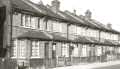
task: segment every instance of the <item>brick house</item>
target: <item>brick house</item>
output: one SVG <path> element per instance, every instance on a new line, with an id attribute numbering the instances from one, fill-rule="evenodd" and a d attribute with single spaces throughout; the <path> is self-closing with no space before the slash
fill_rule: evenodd
<path id="1" fill-rule="evenodd" d="M 107 60 L 108 56 L 111 56 L 110 60 L 114 60 L 119 58 L 120 50 L 119 45 L 119 32 L 113 29 L 112 28 L 110 23 L 106 26 L 99 22 L 93 19 L 92 20 L 92 15 L 91 11 L 87 10 L 85 13 L 85 16 L 81 15 L 81 16 L 76 15 L 75 11 L 75 9 L 73 13 L 68 11 L 63 12 L 59 9 L 60 7 L 60 3 L 58 0 L 54 0 L 51 2 L 51 6 L 49 5 L 46 6 L 42 3 L 36 4 L 28 0 L 6 0 L 1 2 L 6 8 L 6 17 L 5 22 L 0 22 L 3 23 L 4 31 L 4 38 L 3 37 L 2 39 L 3 35 L 1 35 L 1 39 L 5 41 L 0 43 L 3 47 L 8 49 L 7 54 L 5 58 L 4 64 L 6 64 L 5 69 L 19 69 L 20 67 L 24 67 L 27 69 L 38 69 L 46 67 L 46 68 L 60 66 L 78 64 L 76 63 L 95 62 L 102 61 L 101 59 L 105 58 Z M 1 30 L 0 32 L 2 32 L 3 30 L 0 29 Z"/>

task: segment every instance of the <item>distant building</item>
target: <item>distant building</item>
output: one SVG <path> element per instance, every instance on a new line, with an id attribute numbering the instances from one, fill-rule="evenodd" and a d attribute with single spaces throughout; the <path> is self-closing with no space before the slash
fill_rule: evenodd
<path id="1" fill-rule="evenodd" d="M 41 1 L 38 5 L 28 0 L 2 0 L 3 4 L 3 6 L 6 6 L 6 17 L 5 22 L 1 22 L 0 24 L 3 24 L 4 33 L 0 28 L 1 32 L 5 35 L 0 34 L 0 35 L 5 37 L 0 39 L 2 40 L 3 39 L 3 43 L 2 41 L 1 46 L 8 49 L 7 54 L 5 58 L 4 65 L 5 63 L 5 69 L 18 69 L 22 67 L 26 68 L 27 69 L 40 69 L 46 67 L 46 68 L 51 67 L 62 66 L 67 65 L 71 65 L 79 63 L 92 62 L 105 61 L 119 59 L 120 53 L 120 45 L 119 38 L 120 32 L 116 31 L 117 30 L 112 29 L 111 24 L 109 24 L 106 26 L 99 22 L 93 19 L 92 18 L 92 13 L 89 9 L 85 12 L 85 16 L 81 15 L 81 16 L 76 15 L 76 11 L 74 9 L 74 13 L 67 11 L 64 12 L 59 10 L 60 6 L 60 2 L 57 0 L 53 0 L 50 7 L 50 5 L 45 6 Z M 111 57 L 109 59 L 108 55 L 109 56 Z"/>

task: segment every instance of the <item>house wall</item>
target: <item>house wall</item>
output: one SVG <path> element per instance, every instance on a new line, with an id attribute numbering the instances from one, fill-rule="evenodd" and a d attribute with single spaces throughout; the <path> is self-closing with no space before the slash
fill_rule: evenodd
<path id="1" fill-rule="evenodd" d="M 70 40 L 74 40 L 78 36 L 93 37 L 97 39 L 99 38 L 99 30 L 83 27 L 72 24 L 69 27 L 67 24 L 67 23 L 54 20 L 47 19 L 44 17 L 37 17 L 29 15 L 23 14 L 22 14 L 15 12 L 13 15 L 13 19 L 12 35 L 13 41 L 22 41 L 16 39 L 17 37 L 25 33 L 26 32 L 34 30 L 35 31 L 47 31 L 47 32 L 60 34 L 62 36 L 67 38 L 67 33 Z M 73 61 L 75 63 L 77 63 L 78 60 L 82 59 L 81 61 L 81 63 L 83 59 L 83 61 L 87 61 L 89 58 L 90 57 L 94 57 L 96 60 L 96 56 L 101 56 L 103 54 L 101 50 L 101 46 L 97 45 L 96 46 L 92 46 L 89 44 L 76 43 L 72 43 L 72 46 L 75 48 L 72 50 L 72 54 L 70 55 L 69 47 L 71 43 L 60 42 L 50 41 L 48 42 L 47 41 L 43 41 L 38 45 L 40 46 L 39 51 L 40 56 L 36 58 L 31 56 L 32 52 L 32 41 L 40 41 L 38 40 L 33 40 L 25 39 L 25 44 L 23 44 L 26 50 L 24 54 L 28 54 L 24 57 L 30 59 L 30 65 L 33 64 L 33 67 L 37 67 L 35 66 L 34 65 L 35 61 L 37 61 L 37 59 L 41 60 L 37 62 L 38 65 L 36 66 L 39 66 L 38 62 L 40 62 L 44 63 L 40 65 L 45 65 L 43 64 L 47 62 L 43 59 L 48 59 L 51 64 L 56 61 L 52 59 L 54 58 L 52 57 L 60 58 L 58 57 L 62 57 L 67 58 L 72 56 L 73 58 L 70 60 Z M 103 39 L 105 39 L 118 40 L 118 36 L 117 34 L 113 34 L 105 32 L 102 31 L 100 34 L 100 38 Z M 15 43 L 16 47 L 14 45 L 13 51 L 14 49 L 13 53 L 14 53 L 12 56 L 15 56 L 15 53 L 14 51 L 16 51 L 15 49 L 17 48 L 17 55 L 16 57 L 20 57 L 19 53 L 20 51 L 20 44 L 16 45 Z M 55 46 L 55 57 L 53 54 L 53 44 L 54 42 L 56 43 Z M 48 46 L 46 50 L 46 43 L 47 42 L 48 44 L 47 46 Z M 68 31 L 67 28 L 67 26 L 68 27 Z M 24 59 L 23 57 L 22 59 Z M 106 52 L 106 49 L 105 50 Z"/>

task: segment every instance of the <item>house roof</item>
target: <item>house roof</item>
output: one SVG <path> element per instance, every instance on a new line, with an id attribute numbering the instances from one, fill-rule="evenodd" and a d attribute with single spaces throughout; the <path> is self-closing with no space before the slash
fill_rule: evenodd
<path id="1" fill-rule="evenodd" d="M 65 11 L 65 13 L 72 17 L 76 20 L 83 24 L 84 24 L 92 28 L 96 28 L 98 27 L 94 25 L 90 23 L 89 23 L 82 19 L 77 15 L 68 11 Z"/>
<path id="2" fill-rule="evenodd" d="M 118 33 L 120 33 L 120 32 L 117 31 L 111 28 L 109 28 L 103 24 L 96 20 L 92 19 L 90 19 L 91 21 L 99 26 L 104 30 L 111 32 Z"/>
<path id="3" fill-rule="evenodd" d="M 19 9 L 31 12 L 41 14 L 39 13 L 41 12 L 37 10 L 30 5 L 26 4 L 28 2 L 24 0 L 11 0 L 11 6 L 16 9 L 16 8 Z M 44 14 L 42 11 L 41 13 Z"/>
<path id="4" fill-rule="evenodd" d="M 55 13 L 51 10 L 49 10 L 51 9 L 46 6 L 42 4 L 36 4 L 30 1 L 29 2 L 35 6 L 43 11 L 44 11 L 45 15 L 57 18 L 63 19 L 63 18 Z"/>
<path id="5" fill-rule="evenodd" d="M 85 19 L 85 17 L 84 16 L 80 17 L 82 16 L 79 17 L 79 16 L 72 15 L 74 14 L 68 15 L 67 13 L 60 11 L 57 12 L 59 13 L 54 13 L 51 9 L 46 7 L 47 6 L 34 4 L 33 2 L 32 2 L 28 0 L 11 0 L 12 2 L 11 3 L 13 8 L 17 8 L 28 11 L 39 14 L 40 15 L 41 14 L 46 15 L 51 17 L 55 17 L 56 18 L 61 19 L 74 23 L 87 26 L 94 27 L 104 30 L 111 32 L 118 33 L 119 33 L 119 32 L 113 29 L 109 29 L 107 28 L 101 23 L 93 19 Z M 75 17 L 79 18 L 81 20 L 76 19 Z"/>
<path id="6" fill-rule="evenodd" d="M 85 24 L 89 26 L 89 27 L 96 28 L 104 30 L 111 32 L 118 33 L 120 33 L 120 32 L 116 31 L 117 30 L 107 28 L 105 25 L 93 19 L 84 18 L 86 17 L 82 15 L 79 15 L 81 16 L 75 15 L 75 14 L 68 11 L 65 11 L 66 14 L 70 15 L 75 19 L 80 22 L 83 23 L 83 22 L 80 21 L 84 21 L 84 25 Z"/>
<path id="7" fill-rule="evenodd" d="M 62 11 L 59 11 L 57 14 L 63 17 L 63 18 L 67 20 L 73 24 L 75 24 L 87 26 L 87 25 L 82 22 L 79 21 L 73 17 Z"/>

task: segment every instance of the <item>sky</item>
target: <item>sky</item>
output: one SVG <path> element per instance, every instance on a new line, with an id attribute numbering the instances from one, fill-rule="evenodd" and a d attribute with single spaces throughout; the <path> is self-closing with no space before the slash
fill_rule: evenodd
<path id="1" fill-rule="evenodd" d="M 120 31 L 120 10 L 119 5 L 120 7 L 120 1 L 118 0 L 58 0 L 61 2 L 60 7 L 60 8 L 63 12 L 65 10 L 70 10 L 68 11 L 73 12 L 74 8 L 76 11 L 78 16 L 79 15 L 84 15 L 85 12 L 88 8 L 92 13 L 92 19 L 94 19 L 106 25 L 106 24 L 111 23 L 114 30 L 115 29 L 119 31 Z M 48 4 L 51 5 L 51 1 L 53 0 L 42 0 L 40 1 L 43 1 L 44 5 Z M 32 0 L 33 2 L 38 3 L 40 0 Z"/>

